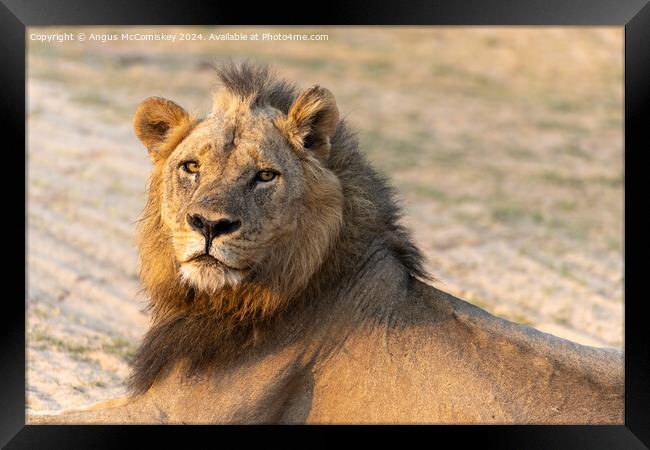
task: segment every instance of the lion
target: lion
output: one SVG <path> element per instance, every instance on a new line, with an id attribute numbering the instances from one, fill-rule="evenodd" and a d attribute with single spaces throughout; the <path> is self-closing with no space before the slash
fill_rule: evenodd
<path id="1" fill-rule="evenodd" d="M 128 395 L 83 409 L 50 416 L 31 416 L 31 423 L 155 424 L 260 423 L 623 424 L 623 356 L 620 351 L 583 346 L 500 318 L 433 287 L 421 253 L 402 224 L 395 190 L 372 168 L 359 150 L 356 135 L 340 116 L 334 94 L 318 84 L 302 91 L 276 76 L 268 67 L 249 63 L 228 63 L 216 68 L 220 84 L 214 95 L 212 112 L 198 119 L 170 100 L 151 96 L 140 104 L 134 116 L 134 132 L 148 151 L 153 164 L 146 205 L 138 231 L 141 281 L 148 296 L 152 322 L 133 360 Z"/>

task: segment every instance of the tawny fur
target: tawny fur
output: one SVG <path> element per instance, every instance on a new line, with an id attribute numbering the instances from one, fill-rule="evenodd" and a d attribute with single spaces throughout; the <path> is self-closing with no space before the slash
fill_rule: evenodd
<path id="1" fill-rule="evenodd" d="M 428 286 L 421 254 L 401 223 L 393 189 L 367 163 L 358 150 L 356 137 L 339 117 L 334 95 L 317 85 L 299 94 L 292 85 L 275 78 L 267 68 L 247 64 L 222 66 L 218 71 L 222 86 L 215 96 L 213 113 L 202 119 L 192 119 L 177 104 L 157 98 L 146 100 L 136 112 L 134 128 L 154 159 L 146 207 L 138 231 L 142 283 L 150 301 L 152 324 L 134 360 L 130 398 L 59 416 L 29 418 L 32 423 L 328 423 L 337 422 L 504 423 L 621 423 L 623 408 L 622 356 L 620 352 L 583 347 L 498 318 Z M 240 232 L 220 240 L 215 251 L 247 267 L 242 273 L 182 261 L 201 237 L 184 223 L 188 210 L 221 217 L 249 217 Z M 276 158 L 285 162 L 284 171 L 269 189 L 241 180 L 251 162 Z M 199 176 L 179 173 L 180 154 L 215 158 L 220 164 L 205 163 Z M 254 196 L 260 212 L 250 217 L 238 197 Z M 300 180 L 284 191 L 292 175 Z"/>

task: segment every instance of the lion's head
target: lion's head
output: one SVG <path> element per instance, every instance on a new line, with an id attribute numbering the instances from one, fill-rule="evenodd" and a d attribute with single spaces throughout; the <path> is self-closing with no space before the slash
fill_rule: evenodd
<path id="1" fill-rule="evenodd" d="M 160 218 L 157 231 L 144 227 L 142 240 L 147 241 L 157 234 L 153 251 L 159 251 L 166 246 L 166 267 L 172 266 L 178 281 L 200 295 L 208 295 L 215 307 L 239 314 L 267 314 L 282 305 L 283 301 L 303 288 L 318 269 L 340 229 L 343 205 L 341 183 L 326 163 L 339 119 L 338 110 L 332 93 L 315 85 L 292 100 L 293 92 L 286 84 L 272 81 L 267 70 L 245 65 L 224 67 L 219 73 L 224 87 L 215 93 L 213 111 L 201 120 L 194 120 L 179 106 L 171 101 L 155 97 L 144 100 L 136 111 L 134 122 L 136 134 L 149 151 L 155 165 L 150 202 Z M 148 266 L 151 259 L 156 259 L 144 244 L 143 265 Z"/>
<path id="2" fill-rule="evenodd" d="M 424 278 L 420 254 L 411 243 L 405 230 L 397 223 L 398 213 L 391 190 L 358 153 L 356 140 L 340 118 L 333 94 L 317 85 L 298 93 L 293 86 L 275 78 L 267 68 L 248 64 L 226 64 L 217 70 L 222 86 L 215 92 L 212 112 L 202 119 L 194 118 L 174 102 L 156 97 L 145 99 L 134 114 L 135 133 L 148 150 L 154 165 L 150 180 L 148 200 L 139 229 L 141 277 L 153 311 L 154 322 L 135 360 L 135 385 L 138 390 L 146 389 L 160 372 L 176 358 L 187 358 L 198 368 L 226 351 L 214 347 L 219 341 L 218 336 L 245 335 L 245 325 L 270 319 L 299 297 L 317 298 L 319 291 L 338 284 L 347 270 L 352 272 L 371 242 L 388 248 L 404 265 L 404 271 Z"/>

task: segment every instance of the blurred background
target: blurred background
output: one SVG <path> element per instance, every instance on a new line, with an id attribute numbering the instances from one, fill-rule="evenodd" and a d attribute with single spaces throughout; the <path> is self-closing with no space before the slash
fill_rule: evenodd
<path id="1" fill-rule="evenodd" d="M 28 206 L 27 410 L 50 411 L 81 406 L 122 393 L 130 359 L 149 323 L 140 290 L 133 230 L 144 205 L 150 161 L 132 132 L 131 117 L 141 99 L 154 95 L 166 97 L 199 114 L 209 112 L 215 79 L 210 65 L 224 58 L 248 58 L 272 64 L 279 74 L 305 88 L 317 82 L 334 92 L 343 115 L 359 132 L 361 149 L 401 193 L 406 222 L 426 256 L 437 287 L 501 316 L 586 345 L 623 347 L 623 28 L 320 27 L 316 28 L 168 27 L 28 28 Z M 89 41 L 90 34 L 114 34 L 137 33 L 276 33 L 325 34 L 327 41 Z M 31 33 L 48 34 L 85 32 L 87 41 L 45 42 L 30 39 Z"/>

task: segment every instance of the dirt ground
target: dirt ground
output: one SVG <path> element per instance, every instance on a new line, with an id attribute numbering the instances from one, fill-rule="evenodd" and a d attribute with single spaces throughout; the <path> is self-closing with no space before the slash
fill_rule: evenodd
<path id="1" fill-rule="evenodd" d="M 305 87 L 318 82 L 332 90 L 345 117 L 359 132 L 362 150 L 401 192 L 406 221 L 426 255 L 437 286 L 496 314 L 587 345 L 623 347 L 623 28 L 373 28 L 302 28 L 301 33 L 327 33 L 328 41 L 292 42 L 76 42 L 48 43 L 28 40 L 28 195 L 27 391 L 28 412 L 49 412 L 81 406 L 123 393 L 129 360 L 148 324 L 145 299 L 140 293 L 133 229 L 144 205 L 149 158 L 130 128 L 132 115 L 139 101 L 153 94 L 170 98 L 192 111 L 205 112 L 211 107 L 208 92 L 216 81 L 209 65 L 226 57 L 248 57 L 273 64 L 279 73 Z M 27 32 L 121 33 L 124 29 L 31 29 Z M 184 31 L 179 29 L 130 28 L 129 32 Z M 220 33 L 225 29 L 195 28 L 191 32 Z M 229 28 L 230 32 L 255 32 L 261 29 Z M 273 33 L 297 31 L 265 28 Z"/>

